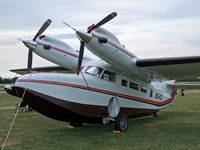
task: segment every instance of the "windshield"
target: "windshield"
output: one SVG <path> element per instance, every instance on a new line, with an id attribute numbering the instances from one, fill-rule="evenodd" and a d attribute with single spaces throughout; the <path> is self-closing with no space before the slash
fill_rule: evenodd
<path id="1" fill-rule="evenodd" d="M 89 66 L 91 67 L 85 67 L 82 72 L 88 74 L 89 74 L 98 78 L 99 78 L 101 74 L 103 69 L 101 68 L 95 67 Z"/>

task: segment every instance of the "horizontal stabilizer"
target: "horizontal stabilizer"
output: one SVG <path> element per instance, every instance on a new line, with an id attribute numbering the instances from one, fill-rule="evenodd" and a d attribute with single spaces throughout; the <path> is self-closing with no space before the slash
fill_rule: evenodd
<path id="1" fill-rule="evenodd" d="M 59 72 L 68 73 L 72 73 L 73 71 L 69 69 L 63 68 L 65 67 L 57 66 L 50 66 L 46 67 L 38 67 L 32 68 L 32 72 Z M 23 68 L 21 69 L 15 69 L 9 70 L 12 72 L 22 75 L 27 73 L 27 68 Z"/>

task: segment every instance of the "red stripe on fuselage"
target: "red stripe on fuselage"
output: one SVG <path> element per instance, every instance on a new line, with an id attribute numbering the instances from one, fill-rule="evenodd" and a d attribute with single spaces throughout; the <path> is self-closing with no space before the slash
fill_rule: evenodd
<path id="1" fill-rule="evenodd" d="M 53 81 L 40 80 L 26 79 L 17 79 L 17 82 L 37 82 L 41 83 L 54 84 L 66 86 L 70 86 L 80 88 L 94 91 L 103 93 L 117 96 L 129 99 L 138 101 L 146 103 L 149 103 L 154 105 L 158 105 L 160 106 L 168 103 L 172 101 L 172 100 L 175 95 L 175 93 L 176 89 L 174 87 L 173 89 L 170 97 L 167 99 L 161 102 L 151 100 L 137 97 L 132 96 L 119 93 L 114 92 L 101 89 L 90 87 L 85 86 L 76 84 L 68 83 Z"/>
<path id="2" fill-rule="evenodd" d="M 70 55 L 75 57 L 78 58 L 79 56 L 78 55 L 65 50 L 58 48 L 54 46 L 51 46 L 51 48 L 57 50 L 61 52 L 63 52 Z M 46 45 L 44 43 L 36 42 L 40 45 Z M 89 60 L 87 58 L 83 57 L 83 59 Z"/>

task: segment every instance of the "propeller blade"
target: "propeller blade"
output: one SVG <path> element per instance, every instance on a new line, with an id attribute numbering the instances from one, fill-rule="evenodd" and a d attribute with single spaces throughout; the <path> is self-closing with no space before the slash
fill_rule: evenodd
<path id="1" fill-rule="evenodd" d="M 77 71 L 77 75 L 79 75 L 81 68 L 82 61 L 84 52 L 84 43 L 86 42 L 82 41 L 81 42 L 80 49 L 78 62 Z"/>
<path id="2" fill-rule="evenodd" d="M 27 69 L 27 73 L 31 73 L 32 67 L 32 54 L 33 56 L 32 51 L 33 50 L 29 49 L 28 56 L 28 60 Z"/>
<path id="3" fill-rule="evenodd" d="M 63 22 L 65 21 L 61 22 L 76 32 L 76 29 L 71 26 L 65 22 Z"/>
<path id="4" fill-rule="evenodd" d="M 33 39 L 34 42 L 38 36 L 39 37 L 48 27 L 51 23 L 52 21 L 49 19 L 48 18 L 39 30 Z"/>
<path id="5" fill-rule="evenodd" d="M 91 28 L 88 32 L 89 33 L 94 29 L 99 27 L 106 23 L 118 15 L 116 14 L 118 13 L 114 12 L 110 14 L 103 19 Z"/>

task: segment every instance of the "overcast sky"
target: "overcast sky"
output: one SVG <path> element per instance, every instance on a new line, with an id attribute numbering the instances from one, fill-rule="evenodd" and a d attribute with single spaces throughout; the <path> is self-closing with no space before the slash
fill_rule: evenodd
<path id="1" fill-rule="evenodd" d="M 9 69 L 25 68 L 27 64 L 27 56 L 28 50 L 18 39 L 32 39 L 45 20 L 49 18 L 52 19 L 52 23 L 48 29 L 43 33 L 58 38 L 66 42 L 75 49 L 79 49 L 79 42 L 72 30 L 61 23 L 64 21 L 76 28 L 84 31 L 90 25 L 97 22 L 110 13 L 114 11 L 118 12 L 118 16 L 108 23 L 104 25 L 104 27 L 114 33 L 127 48 L 140 58 L 166 57 L 179 56 L 185 56 L 200 55 L 200 0 L 58 0 L 54 1 L 44 0 L 36 0 L 32 1 L 24 0 L 19 0 L 15 1 L 11 0 L 1 0 L 0 3 L 0 77 L 13 77 L 16 75 L 9 72 Z M 35 55 L 34 56 L 33 67 L 42 66 L 48 66 L 53 64 Z M 91 55 L 88 51 L 86 54 Z"/>

